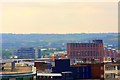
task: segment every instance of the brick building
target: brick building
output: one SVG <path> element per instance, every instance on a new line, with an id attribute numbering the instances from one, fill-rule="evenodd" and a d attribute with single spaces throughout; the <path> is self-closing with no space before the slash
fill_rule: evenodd
<path id="1" fill-rule="evenodd" d="M 101 40 L 93 40 L 92 42 L 84 43 L 67 43 L 67 55 L 69 59 L 76 59 L 82 61 L 86 61 L 91 62 L 93 60 L 97 60 L 95 61 L 102 62 L 103 61 L 104 51 L 103 41 Z"/>
<path id="2" fill-rule="evenodd" d="M 109 61 L 111 61 L 111 59 L 116 60 L 117 60 L 116 56 L 117 58 L 117 50 L 116 49 L 108 48 L 104 48 L 104 62 Z"/>
<path id="3" fill-rule="evenodd" d="M 45 72 L 49 73 L 51 70 L 51 63 L 47 61 L 35 61 L 34 64 L 34 68 L 35 66 L 38 73 Z"/>

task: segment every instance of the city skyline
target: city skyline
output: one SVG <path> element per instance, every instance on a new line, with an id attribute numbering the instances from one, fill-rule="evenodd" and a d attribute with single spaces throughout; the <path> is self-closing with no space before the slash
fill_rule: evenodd
<path id="1" fill-rule="evenodd" d="M 21 2 L 17 2 L 13 3 L 14 2 L 9 3 L 3 3 L 2 5 L 2 9 L 0 10 L 2 13 L 2 29 L 1 33 L 18 33 L 16 34 L 23 33 L 28 33 L 26 34 L 33 33 L 52 34 L 57 34 L 76 33 L 103 33 L 114 32 L 118 32 L 118 7 L 117 2 L 56 2 L 58 3 L 52 2 L 48 2 L 36 3 L 38 2 L 31 3 L 27 2 L 25 3 Z"/>

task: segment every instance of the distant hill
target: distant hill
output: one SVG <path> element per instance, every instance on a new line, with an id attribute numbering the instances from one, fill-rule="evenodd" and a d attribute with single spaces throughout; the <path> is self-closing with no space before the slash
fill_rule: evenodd
<path id="1" fill-rule="evenodd" d="M 16 49 L 22 47 L 54 47 L 59 48 L 63 47 L 61 48 L 66 48 L 66 43 L 71 42 L 89 42 L 90 40 L 97 39 L 103 39 L 104 43 L 109 44 L 110 44 L 114 45 L 117 49 L 118 45 L 118 34 L 116 33 L 83 33 L 79 34 L 1 34 L 2 36 L 2 43 L 0 43 L 1 44 L 3 49 L 12 49 L 10 48 Z M 1 42 L 1 38 L 0 40 Z M 119 38 L 120 40 L 120 37 Z"/>

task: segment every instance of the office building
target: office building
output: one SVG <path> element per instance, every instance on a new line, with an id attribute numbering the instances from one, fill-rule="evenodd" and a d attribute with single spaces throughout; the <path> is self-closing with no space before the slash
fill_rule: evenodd
<path id="1" fill-rule="evenodd" d="M 67 55 L 69 59 L 73 59 L 85 62 L 92 62 L 90 61 L 94 60 L 98 62 L 102 62 L 103 60 L 104 54 L 104 50 L 103 41 L 101 40 L 93 40 L 92 42 L 84 43 L 67 43 Z"/>
<path id="2" fill-rule="evenodd" d="M 41 52 L 40 49 L 32 48 L 21 48 L 17 50 L 14 55 L 21 59 L 36 59 L 41 57 L 41 53 L 40 55 Z"/>

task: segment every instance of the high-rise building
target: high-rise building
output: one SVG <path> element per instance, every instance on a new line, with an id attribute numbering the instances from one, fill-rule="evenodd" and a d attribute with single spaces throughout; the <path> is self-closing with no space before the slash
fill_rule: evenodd
<path id="1" fill-rule="evenodd" d="M 102 62 L 103 61 L 104 51 L 103 41 L 101 40 L 93 40 L 92 42 L 84 43 L 67 43 L 67 54 L 68 58 L 72 59 L 76 59 L 80 61 L 81 61 L 85 62 L 83 61 L 87 62 L 86 61 L 90 62 L 94 60 L 100 62 Z"/>
<path id="2" fill-rule="evenodd" d="M 40 49 L 30 48 L 22 48 L 18 49 L 15 53 L 15 56 L 19 57 L 17 58 L 28 59 L 33 59 L 40 58 L 41 55 L 39 54 L 41 53 Z"/>

